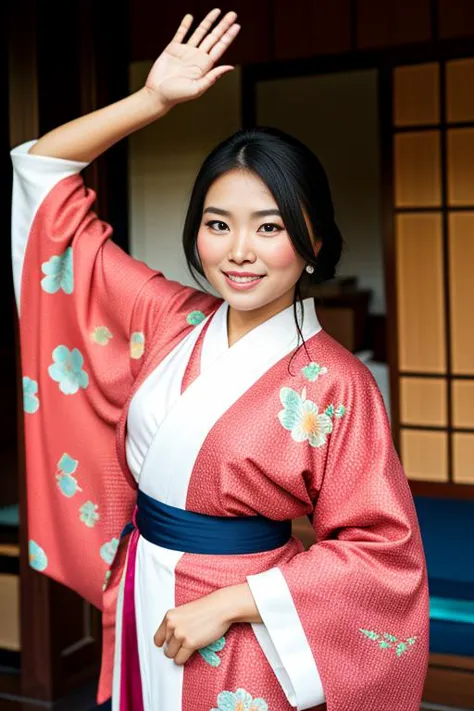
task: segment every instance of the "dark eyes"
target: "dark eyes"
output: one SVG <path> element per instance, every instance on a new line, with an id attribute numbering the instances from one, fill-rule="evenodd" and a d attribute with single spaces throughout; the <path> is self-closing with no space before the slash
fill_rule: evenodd
<path id="1" fill-rule="evenodd" d="M 267 234 L 276 234 L 284 229 L 282 226 L 275 223 L 264 223 L 259 227 L 258 231 Z M 228 225 L 224 221 L 212 220 L 205 223 L 210 228 L 217 232 L 223 232 L 229 229 Z"/>

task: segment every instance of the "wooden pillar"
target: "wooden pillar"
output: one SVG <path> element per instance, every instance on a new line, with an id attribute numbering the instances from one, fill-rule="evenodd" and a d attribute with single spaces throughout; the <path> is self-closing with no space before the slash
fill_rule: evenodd
<path id="1" fill-rule="evenodd" d="M 71 0 L 67 3 L 42 3 L 37 0 L 25 0 L 21 3 L 8 3 L 8 28 L 9 139 L 11 147 L 40 135 L 62 123 L 125 95 L 128 88 L 128 4 L 124 1 L 94 3 L 90 0 Z M 101 642 L 99 613 L 76 594 L 29 567 L 25 477 L 23 449 L 23 420 L 18 338 L 16 342 L 19 487 L 21 525 L 20 556 L 21 595 L 20 609 L 21 647 L 21 682 L 18 689 L 0 678 L 0 693 L 13 693 L 36 700 L 50 702 L 66 695 L 79 685 L 98 675 Z M 118 226 L 119 244 L 127 248 L 127 148 L 123 142 L 88 170 L 87 183 L 98 191 L 98 211 L 103 218 Z"/>

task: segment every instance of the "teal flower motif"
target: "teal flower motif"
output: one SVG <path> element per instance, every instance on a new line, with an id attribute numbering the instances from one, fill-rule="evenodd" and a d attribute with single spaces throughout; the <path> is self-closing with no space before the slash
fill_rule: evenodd
<path id="1" fill-rule="evenodd" d="M 109 329 L 105 326 L 97 327 L 91 332 L 90 337 L 92 341 L 102 346 L 106 346 L 110 340 L 113 336 Z"/>
<path id="2" fill-rule="evenodd" d="M 24 409 L 25 413 L 32 414 L 36 412 L 39 408 L 40 403 L 38 398 L 36 394 L 38 390 L 38 383 L 25 375 L 22 380 L 23 386 L 23 399 Z"/>
<path id="3" fill-rule="evenodd" d="M 278 417 L 283 427 L 291 432 L 292 439 L 297 442 L 302 442 L 307 440 L 311 446 L 316 448 L 324 445 L 327 440 L 327 435 L 331 433 L 333 428 L 333 424 L 330 416 L 325 413 L 319 413 L 319 408 L 314 402 L 306 399 L 306 388 L 303 388 L 301 396 L 291 388 L 283 387 L 280 391 L 280 400 L 285 408 L 278 413 Z"/>
<path id="4" fill-rule="evenodd" d="M 111 565 L 114 559 L 118 549 L 119 543 L 119 538 L 112 538 L 111 540 L 103 544 L 100 549 L 100 556 L 107 564 Z"/>
<path id="5" fill-rule="evenodd" d="M 67 294 L 72 294 L 74 285 L 73 280 L 73 259 L 72 248 L 68 247 L 63 254 L 59 255 L 53 256 L 46 262 L 41 265 L 42 272 L 46 275 L 41 281 L 42 289 L 48 293 L 53 294 L 57 292 L 61 289 Z"/>
<path id="6" fill-rule="evenodd" d="M 313 382 L 317 380 L 319 376 L 328 373 L 328 368 L 324 366 L 320 366 L 317 362 L 312 362 L 307 365 L 301 369 L 302 374 L 308 381 Z"/>
<path id="7" fill-rule="evenodd" d="M 54 362 L 48 368 L 48 372 L 50 376 L 54 381 L 59 383 L 59 388 L 63 394 L 68 395 L 74 394 L 78 392 L 79 388 L 85 389 L 89 383 L 89 379 L 88 375 L 82 368 L 84 360 L 80 351 L 76 347 L 70 351 L 65 345 L 59 345 L 54 350 L 52 354 Z"/>
<path id="8" fill-rule="evenodd" d="M 100 516 L 98 512 L 98 505 L 90 501 L 86 501 L 79 509 L 80 515 L 80 519 L 88 528 L 93 528 L 97 522 L 99 520 Z"/>
<path id="9" fill-rule="evenodd" d="M 47 556 L 45 552 L 34 540 L 29 540 L 29 565 L 34 569 L 38 571 L 43 571 L 47 568 L 48 562 Z"/>
<path id="10" fill-rule="evenodd" d="M 224 691 L 219 694 L 217 700 L 218 707 L 211 710 L 212 711 L 268 711 L 268 704 L 261 698 L 257 698 L 253 699 L 251 695 L 246 691 L 241 688 L 234 692 Z"/>
<path id="11" fill-rule="evenodd" d="M 70 498 L 76 494 L 78 491 L 83 491 L 78 485 L 76 478 L 72 476 L 76 471 L 78 464 L 78 460 L 75 460 L 65 453 L 62 456 L 57 465 L 58 471 L 62 473 L 56 473 L 56 476 L 58 487 L 63 495 Z"/>
<path id="12" fill-rule="evenodd" d="M 401 656 L 408 650 L 409 646 L 413 646 L 415 644 L 417 637 L 411 637 L 403 641 L 399 640 L 396 636 L 388 633 L 379 634 L 374 631 L 359 628 L 359 631 L 368 638 L 377 642 L 380 649 L 395 649 L 395 653 L 397 657 Z"/>
<path id="13" fill-rule="evenodd" d="M 186 320 L 188 324 L 193 325 L 197 325 L 201 323 L 206 317 L 204 313 L 203 312 L 198 310 L 194 310 L 187 315 Z"/>
<path id="14" fill-rule="evenodd" d="M 221 661 L 220 657 L 216 654 L 223 649 L 226 643 L 224 636 L 207 646 L 198 650 L 199 653 L 208 664 L 213 667 L 217 667 L 220 665 Z"/>
<path id="15" fill-rule="evenodd" d="M 135 332 L 131 334 L 130 345 L 130 357 L 133 359 L 140 359 L 143 355 L 145 347 L 145 335 L 141 332 Z"/>
<path id="16" fill-rule="evenodd" d="M 335 411 L 335 417 L 338 419 L 342 418 L 345 415 L 346 411 L 346 407 L 342 404 L 338 406 Z"/>

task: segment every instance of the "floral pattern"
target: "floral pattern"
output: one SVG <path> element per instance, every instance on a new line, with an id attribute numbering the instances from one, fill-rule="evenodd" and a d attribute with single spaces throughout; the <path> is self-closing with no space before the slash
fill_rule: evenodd
<path id="1" fill-rule="evenodd" d="M 63 254 L 53 256 L 46 262 L 41 265 L 42 273 L 46 275 L 41 281 L 41 286 L 44 291 L 48 293 L 53 294 L 57 292 L 61 289 L 67 294 L 71 294 L 74 288 L 73 271 L 73 257 L 72 248 L 68 247 Z"/>
<path id="2" fill-rule="evenodd" d="M 99 520 L 100 516 L 98 512 L 98 505 L 93 503 L 92 501 L 86 501 L 79 509 L 80 514 L 79 518 L 88 528 L 93 528 L 97 522 Z"/>
<path id="3" fill-rule="evenodd" d="M 221 660 L 217 653 L 218 652 L 222 651 L 226 643 L 224 636 L 214 642 L 210 644 L 203 648 L 199 649 L 199 653 L 208 664 L 213 667 L 219 667 Z"/>
<path id="4" fill-rule="evenodd" d="M 33 414 L 38 411 L 40 403 L 38 398 L 36 394 L 38 391 L 38 383 L 25 375 L 22 380 L 23 386 L 23 396 L 24 412 L 29 414 Z"/>
<path id="5" fill-rule="evenodd" d="M 379 634 L 374 631 L 360 628 L 359 631 L 369 639 L 375 642 L 377 642 L 380 649 L 395 649 L 395 653 L 397 657 L 402 656 L 409 648 L 415 644 L 417 637 L 411 637 L 405 640 L 402 640 L 391 634 L 387 633 L 383 633 Z"/>
<path id="6" fill-rule="evenodd" d="M 56 478 L 59 489 L 63 495 L 69 498 L 73 497 L 77 492 L 82 490 L 78 485 L 77 479 L 73 476 L 78 466 L 78 460 L 75 460 L 66 453 L 64 453 L 57 464 L 57 468 L 60 473 L 56 473 Z"/>
<path id="7" fill-rule="evenodd" d="M 201 323 L 206 317 L 204 313 L 203 312 L 198 310 L 194 310 L 187 315 L 186 320 L 188 324 L 193 325 L 197 325 Z"/>
<path id="8" fill-rule="evenodd" d="M 47 556 L 45 552 L 34 540 L 29 540 L 29 563 L 32 568 L 38 571 L 43 571 L 47 568 L 48 562 Z"/>
<path id="9" fill-rule="evenodd" d="M 52 354 L 54 362 L 48 368 L 48 372 L 52 380 L 59 383 L 59 388 L 64 395 L 71 395 L 77 393 L 80 388 L 85 389 L 89 383 L 89 379 L 88 375 L 82 368 L 84 360 L 82 354 L 76 347 L 70 351 L 65 345 L 59 345 L 54 350 Z"/>
<path id="10" fill-rule="evenodd" d="M 311 382 L 316 381 L 320 376 L 325 374 L 328 372 L 328 368 L 324 366 L 320 366 L 317 362 L 312 362 L 307 365 L 301 369 L 301 371 L 305 379 Z"/>
<path id="11" fill-rule="evenodd" d="M 211 710 L 212 711 L 268 711 L 268 704 L 261 698 L 257 698 L 253 699 L 251 695 L 245 690 L 240 688 L 235 691 L 237 692 L 224 691 L 219 694 L 217 700 L 218 707 Z"/>
<path id="12" fill-rule="evenodd" d="M 131 334 L 130 345 L 130 355 L 132 359 L 139 359 L 143 356 L 145 347 L 145 335 L 141 332 L 135 332 Z"/>
<path id="13" fill-rule="evenodd" d="M 107 564 L 111 565 L 114 559 L 118 549 L 119 543 L 119 538 L 112 538 L 111 540 L 103 544 L 100 549 L 100 556 Z"/>
<path id="14" fill-rule="evenodd" d="M 333 424 L 331 416 L 326 413 L 319 413 L 319 408 L 313 401 L 306 399 L 306 388 L 303 388 L 301 396 L 294 390 L 288 387 L 283 387 L 280 391 L 280 400 L 283 405 L 283 409 L 278 414 L 279 419 L 283 427 L 291 432 L 292 439 L 297 442 L 302 442 L 307 440 L 311 446 L 317 448 L 323 446 L 327 440 L 327 435 L 331 433 L 333 428 Z"/>
<path id="15" fill-rule="evenodd" d="M 113 336 L 109 329 L 105 326 L 98 326 L 91 332 L 90 337 L 92 341 L 102 346 L 106 346 L 110 340 Z"/>

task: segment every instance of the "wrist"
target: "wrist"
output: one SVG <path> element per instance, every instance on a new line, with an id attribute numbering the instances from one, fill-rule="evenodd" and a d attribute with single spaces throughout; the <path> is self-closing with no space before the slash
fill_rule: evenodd
<path id="1" fill-rule="evenodd" d="M 161 98 L 158 92 L 145 85 L 135 93 L 143 105 L 145 111 L 148 115 L 150 122 L 159 118 L 166 114 L 172 107 Z"/>
<path id="2" fill-rule="evenodd" d="M 220 596 L 220 608 L 222 616 L 222 621 L 229 624 L 246 622 L 249 623 L 255 623 L 262 622 L 249 586 L 245 581 L 245 583 L 227 587 L 217 590 L 215 594 Z"/>

